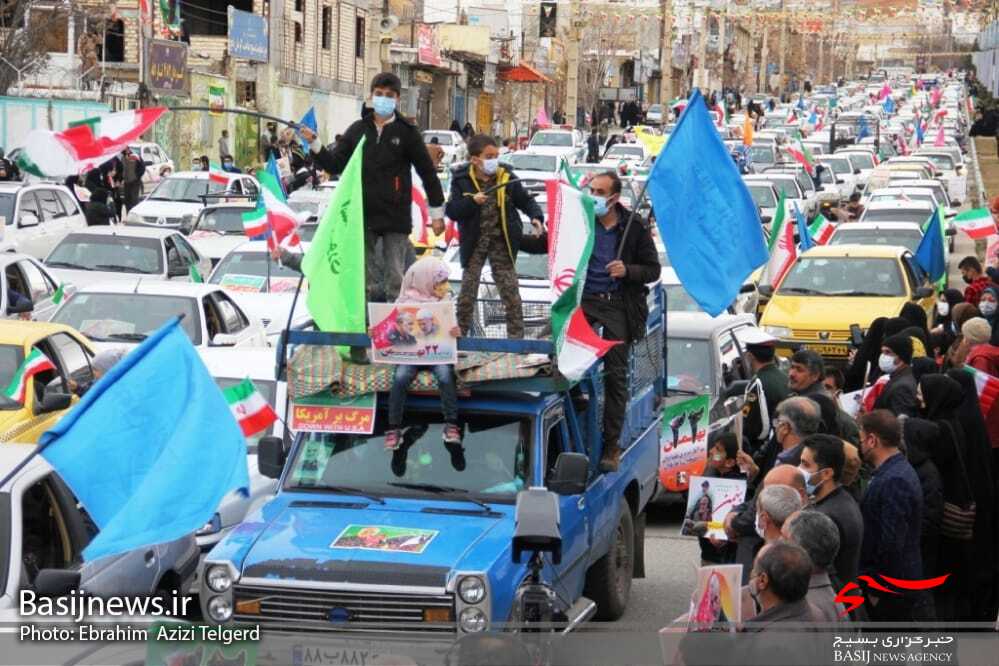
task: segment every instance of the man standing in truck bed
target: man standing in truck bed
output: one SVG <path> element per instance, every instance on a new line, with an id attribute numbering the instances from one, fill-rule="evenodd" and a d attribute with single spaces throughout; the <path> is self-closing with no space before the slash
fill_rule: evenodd
<path id="1" fill-rule="evenodd" d="M 620 437 L 629 399 L 628 378 L 628 364 L 630 344 L 645 338 L 648 314 L 646 285 L 659 279 L 661 267 L 647 221 L 637 215 L 628 227 L 630 213 L 620 202 L 622 183 L 616 172 L 607 171 L 592 178 L 588 185 L 589 193 L 593 197 L 596 220 L 594 245 L 588 266 L 581 304 L 585 316 L 595 330 L 601 330 L 603 339 L 623 341 L 610 349 L 603 358 L 605 395 L 603 422 L 603 452 L 600 464 L 601 472 L 617 471 L 620 457 Z M 547 231 L 538 235 L 524 236 L 520 248 L 529 253 L 546 253 L 548 245 Z"/>

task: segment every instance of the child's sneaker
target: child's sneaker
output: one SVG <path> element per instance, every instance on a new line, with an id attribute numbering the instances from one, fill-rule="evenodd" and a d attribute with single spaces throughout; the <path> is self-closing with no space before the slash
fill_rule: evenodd
<path id="1" fill-rule="evenodd" d="M 458 426 L 454 424 L 446 424 L 443 431 L 443 443 L 451 445 L 461 444 L 462 440 L 462 433 Z"/>
<path id="2" fill-rule="evenodd" d="M 401 441 L 401 431 L 398 429 L 387 430 L 384 436 L 384 449 L 393 451 L 399 448 Z"/>

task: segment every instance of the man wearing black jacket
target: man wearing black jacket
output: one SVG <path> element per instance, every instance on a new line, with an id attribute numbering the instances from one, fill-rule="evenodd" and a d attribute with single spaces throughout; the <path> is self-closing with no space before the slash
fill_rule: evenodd
<path id="1" fill-rule="evenodd" d="M 364 137 L 362 173 L 366 256 L 366 284 L 369 301 L 376 292 L 380 276 L 373 269 L 380 264 L 383 268 L 386 300 L 393 301 L 399 295 L 412 225 L 411 211 L 412 169 L 416 170 L 423 183 L 427 198 L 434 232 L 439 234 L 444 232 L 443 210 L 444 196 L 437 174 L 418 127 L 395 111 L 401 92 L 401 81 L 393 73 L 383 72 L 374 77 L 371 84 L 371 108 L 362 109 L 362 117 L 348 128 L 331 152 L 319 142 L 317 135 L 308 128 L 300 128 L 301 135 L 308 142 L 316 165 L 335 176 L 344 170 L 358 143 Z M 374 256 L 379 237 L 382 241 L 382 261 L 378 262 Z"/>
<path id="2" fill-rule="evenodd" d="M 593 177 L 589 184 L 589 191 L 594 200 L 596 218 L 594 246 L 588 266 L 581 304 L 586 318 L 594 328 L 601 327 L 603 339 L 622 341 L 607 352 L 604 358 L 605 401 L 603 423 L 603 454 L 601 460 L 601 471 L 617 471 L 620 455 L 620 436 L 628 401 L 628 364 L 630 344 L 645 338 L 648 313 L 646 285 L 659 279 L 661 267 L 648 223 L 637 215 L 628 226 L 630 212 L 620 204 L 621 180 L 612 170 Z M 523 238 L 521 248 L 528 252 L 543 253 L 547 251 L 547 233 Z"/>

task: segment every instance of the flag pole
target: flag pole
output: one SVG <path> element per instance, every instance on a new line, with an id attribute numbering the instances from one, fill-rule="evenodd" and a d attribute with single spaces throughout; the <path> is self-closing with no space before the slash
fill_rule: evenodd
<path id="1" fill-rule="evenodd" d="M 288 120 L 260 112 L 241 109 L 225 108 L 218 109 L 207 106 L 167 106 L 166 109 L 173 112 L 180 111 L 198 111 L 209 112 L 214 114 L 225 113 L 241 114 L 281 123 L 296 129 L 303 127 L 300 123 Z"/>
<path id="2" fill-rule="evenodd" d="M 641 202 L 645 197 L 648 186 L 651 179 L 651 171 L 640 192 L 630 213 L 619 243 L 615 259 L 620 260 L 623 251 L 624 241 L 637 215 L 637 210 Z"/>

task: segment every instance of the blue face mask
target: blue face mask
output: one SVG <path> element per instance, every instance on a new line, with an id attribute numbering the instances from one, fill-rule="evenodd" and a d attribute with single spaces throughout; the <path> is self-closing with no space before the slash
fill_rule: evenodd
<path id="1" fill-rule="evenodd" d="M 591 195 L 594 201 L 594 212 L 597 217 L 601 217 L 607 214 L 609 209 L 608 205 L 608 201 L 606 197 L 598 195 Z"/>
<path id="2" fill-rule="evenodd" d="M 493 159 L 484 159 L 482 163 L 483 172 L 490 176 L 495 174 L 497 172 L 499 165 L 499 158 Z"/>
<path id="3" fill-rule="evenodd" d="M 391 116 L 395 111 L 397 103 L 397 99 L 384 96 L 372 96 L 372 104 L 374 111 L 378 116 L 385 117 Z"/>

